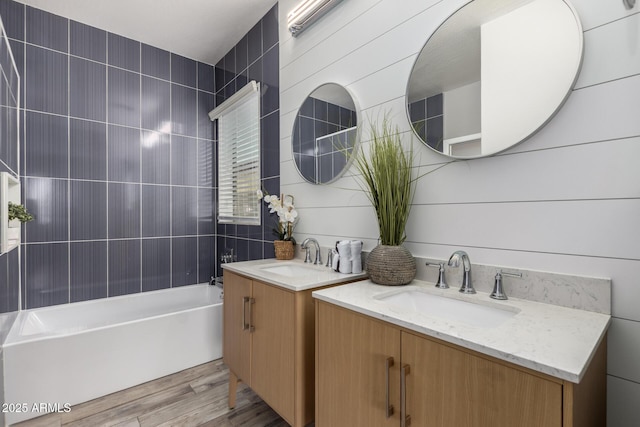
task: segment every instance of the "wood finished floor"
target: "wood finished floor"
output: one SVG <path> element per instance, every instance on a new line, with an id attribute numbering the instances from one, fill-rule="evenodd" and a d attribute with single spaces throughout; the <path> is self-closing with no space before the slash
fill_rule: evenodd
<path id="1" fill-rule="evenodd" d="M 289 425 L 248 388 L 243 384 L 239 384 L 235 409 L 231 410 L 227 407 L 228 379 L 228 371 L 221 359 L 201 365 L 143 384 L 84 403 L 72 406 L 72 410 L 68 413 L 46 415 L 14 425 L 14 427 L 49 427 L 58 426 L 89 427 L 108 426 L 129 427 L 190 426 L 223 427 L 285 427 Z"/>

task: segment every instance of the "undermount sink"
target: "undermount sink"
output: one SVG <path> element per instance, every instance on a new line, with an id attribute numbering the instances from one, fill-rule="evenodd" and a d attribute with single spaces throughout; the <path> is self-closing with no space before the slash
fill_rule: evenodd
<path id="1" fill-rule="evenodd" d="M 283 276 L 292 277 L 300 277 L 318 274 L 318 269 L 311 266 L 309 266 L 291 263 L 282 264 L 264 267 L 261 268 L 262 271 L 270 273 L 278 274 Z"/>
<path id="2" fill-rule="evenodd" d="M 519 310 L 515 309 L 511 310 L 507 307 L 500 307 L 492 305 L 487 305 L 480 302 L 476 303 L 428 293 L 417 290 L 407 290 L 376 298 L 402 310 L 417 312 L 432 316 L 465 323 L 472 326 L 491 328 L 498 326 L 517 314 Z"/>

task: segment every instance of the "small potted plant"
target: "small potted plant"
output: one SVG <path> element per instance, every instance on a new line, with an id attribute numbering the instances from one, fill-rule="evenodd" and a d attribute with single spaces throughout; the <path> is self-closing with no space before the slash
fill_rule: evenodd
<path id="1" fill-rule="evenodd" d="M 277 225 L 273 230 L 278 239 L 274 241 L 274 246 L 276 259 L 283 260 L 288 260 L 293 259 L 295 246 L 296 242 L 293 236 L 293 230 L 298 214 L 294 206 L 294 197 L 291 195 L 274 196 L 260 190 L 258 190 L 258 197 L 262 199 L 267 203 L 271 213 L 277 213 L 278 218 Z"/>
<path id="2" fill-rule="evenodd" d="M 366 261 L 366 270 L 370 278 L 374 283 L 386 285 L 404 285 L 412 281 L 416 274 L 416 262 L 412 255 L 402 244 L 406 238 L 405 230 L 414 197 L 416 179 L 412 174 L 414 159 L 413 149 L 403 147 L 398 128 L 392 126 L 386 117 L 378 128 L 375 123 L 371 123 L 369 151 L 360 149 L 355 155 L 354 164 L 359 174 L 356 178 L 361 188 L 366 194 L 375 209 L 379 232 L 379 244 L 368 255 Z"/>
<path id="3" fill-rule="evenodd" d="M 20 224 L 33 220 L 35 218 L 30 214 L 29 214 L 24 206 L 20 204 L 15 204 L 11 202 L 8 202 L 8 240 L 19 240 L 20 234 Z"/>

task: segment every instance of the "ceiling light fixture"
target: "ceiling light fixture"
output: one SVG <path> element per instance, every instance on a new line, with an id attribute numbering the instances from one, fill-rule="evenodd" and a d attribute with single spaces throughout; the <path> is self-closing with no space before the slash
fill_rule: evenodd
<path id="1" fill-rule="evenodd" d="M 307 27 L 321 17 L 342 0 L 304 0 L 287 15 L 288 28 L 292 35 L 295 37 Z"/>

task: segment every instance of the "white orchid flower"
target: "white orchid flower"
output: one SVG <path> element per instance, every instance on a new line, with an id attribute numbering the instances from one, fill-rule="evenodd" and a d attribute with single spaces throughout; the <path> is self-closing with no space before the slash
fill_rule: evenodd
<path id="1" fill-rule="evenodd" d="M 258 198 L 261 199 L 263 199 L 263 193 L 259 188 L 256 193 Z"/>
<path id="2" fill-rule="evenodd" d="M 293 210 L 289 211 L 286 211 L 284 215 L 284 220 L 285 218 L 286 222 L 294 222 L 297 216 L 297 211 Z"/>

